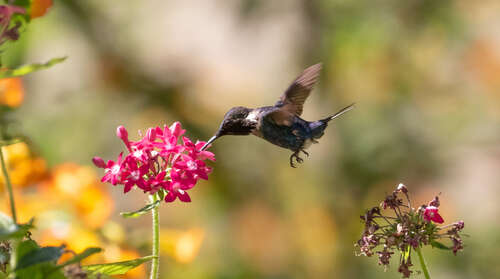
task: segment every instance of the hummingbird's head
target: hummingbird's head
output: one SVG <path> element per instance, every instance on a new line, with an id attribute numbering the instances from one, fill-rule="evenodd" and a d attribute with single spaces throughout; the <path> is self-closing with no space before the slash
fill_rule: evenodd
<path id="1" fill-rule="evenodd" d="M 225 115 L 223 120 L 218 130 L 212 138 L 203 146 L 201 150 L 204 150 L 207 146 L 218 138 L 225 135 L 249 135 L 256 126 L 256 122 L 248 120 L 247 117 L 252 110 L 248 108 L 239 106 L 241 107 L 232 107 Z"/>

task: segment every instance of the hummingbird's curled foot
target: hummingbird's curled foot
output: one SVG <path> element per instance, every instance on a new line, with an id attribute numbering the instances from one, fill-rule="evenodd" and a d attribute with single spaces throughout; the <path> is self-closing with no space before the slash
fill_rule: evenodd
<path id="1" fill-rule="evenodd" d="M 292 168 L 296 168 L 296 167 L 293 161 L 295 159 L 297 163 L 302 163 L 303 161 L 303 159 L 298 156 L 298 155 L 300 151 L 297 151 L 293 153 L 290 157 L 290 165 Z"/>
<path id="2" fill-rule="evenodd" d="M 299 151 L 301 151 L 308 157 L 309 157 L 309 153 L 302 149 Z"/>

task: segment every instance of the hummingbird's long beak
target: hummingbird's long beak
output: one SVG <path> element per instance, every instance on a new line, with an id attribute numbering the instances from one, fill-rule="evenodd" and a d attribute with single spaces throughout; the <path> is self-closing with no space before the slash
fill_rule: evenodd
<path id="1" fill-rule="evenodd" d="M 212 142 L 216 140 L 219 136 L 217 134 L 215 135 L 209 139 L 206 143 L 200 150 L 202 151 L 206 149 Z"/>

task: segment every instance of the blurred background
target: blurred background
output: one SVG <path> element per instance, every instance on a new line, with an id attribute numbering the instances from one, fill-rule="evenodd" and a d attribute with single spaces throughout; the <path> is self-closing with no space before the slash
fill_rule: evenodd
<path id="1" fill-rule="evenodd" d="M 232 106 L 243 105 L 251 107 L 273 104 L 294 78 L 307 66 L 322 61 L 324 68 L 319 82 L 306 104 L 303 117 L 311 121 L 330 114 L 355 101 L 358 107 L 333 123 L 302 165 L 293 170 L 288 163 L 290 152 L 253 137 L 223 137 L 211 147 L 217 158 L 209 181 L 202 181 L 190 192 L 193 202 L 161 205 L 161 278 L 400 278 L 396 256 L 386 274 L 374 258 L 356 257 L 354 243 L 364 230 L 358 215 L 377 204 L 401 182 L 407 185 L 417 205 L 426 203 L 441 192 L 441 213 L 447 224 L 463 219 L 466 225 L 465 251 L 456 257 L 447 251 L 424 249 L 432 273 L 435 278 L 495 278 L 500 272 L 497 255 L 500 244 L 499 204 L 500 176 L 500 2 L 496 0 L 408 0 L 360 1 L 346 0 L 243 0 L 233 1 L 211 0 L 77 1 L 57 0 L 46 16 L 35 20 L 5 56 L 7 66 L 68 56 L 66 62 L 19 79 L 3 81 L 1 103 L 19 108 L 10 117 L 16 121 L 15 129 L 27 136 L 28 140 L 6 148 L 21 222 L 35 216 L 38 229 L 34 238 L 47 245 L 65 242 L 78 253 L 88 246 L 101 246 L 106 250 L 89 261 L 98 262 L 130 259 L 150 254 L 150 218 L 122 219 L 118 213 L 142 208 L 147 197 L 138 190 L 124 195 L 122 188 L 98 183 L 102 172 L 90 163 L 94 155 L 113 160 L 124 147 L 115 134 L 116 126 L 124 125 L 135 140 L 137 130 L 181 121 L 190 138 L 206 140 L 215 132 L 225 112 Z M 131 272 L 126 278 L 145 278 L 149 265 Z M 2 186 L 2 211 L 8 212 L 5 191 Z"/>

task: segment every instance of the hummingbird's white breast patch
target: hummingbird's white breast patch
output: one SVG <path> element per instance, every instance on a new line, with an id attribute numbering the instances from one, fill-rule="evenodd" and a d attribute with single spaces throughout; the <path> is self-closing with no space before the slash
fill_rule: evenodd
<path id="1" fill-rule="evenodd" d="M 246 118 L 246 120 L 253 122 L 257 122 L 258 115 L 258 111 L 256 110 L 252 110 L 254 111 L 250 112 Z"/>

